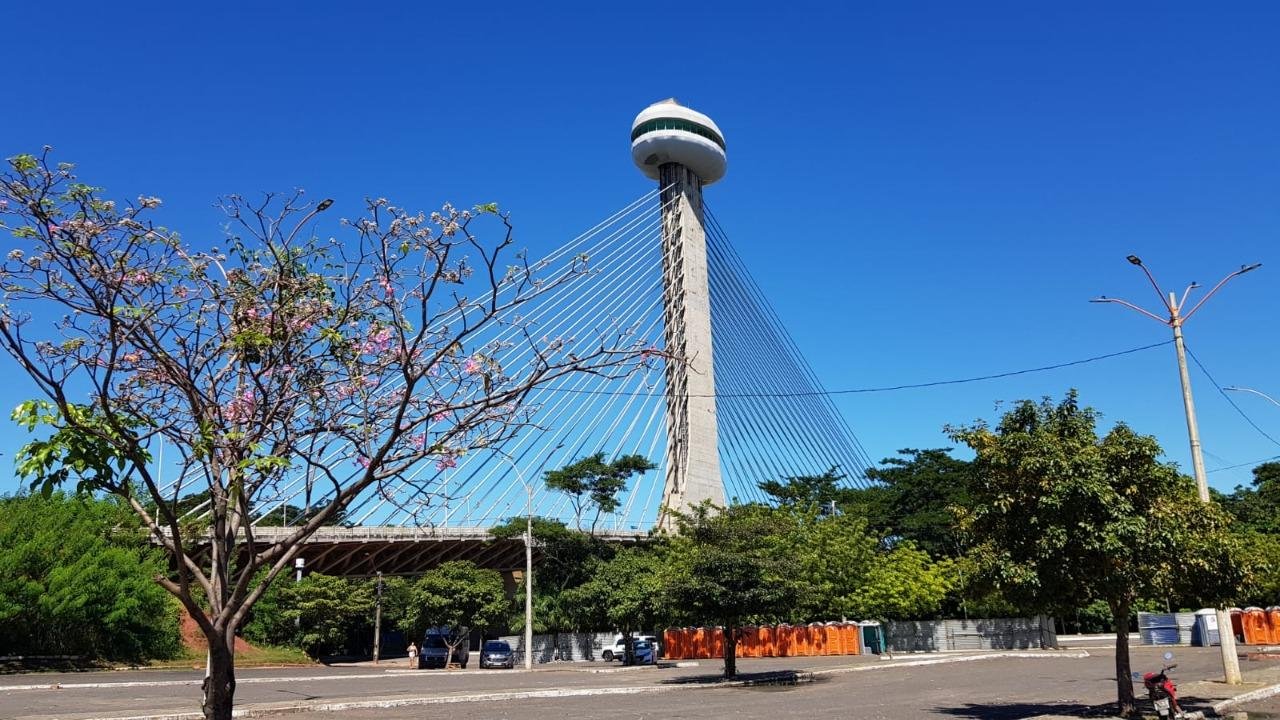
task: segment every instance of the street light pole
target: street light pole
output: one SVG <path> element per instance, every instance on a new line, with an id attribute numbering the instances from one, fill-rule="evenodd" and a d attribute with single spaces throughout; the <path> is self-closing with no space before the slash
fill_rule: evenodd
<path id="1" fill-rule="evenodd" d="M 533 637 L 533 621 L 532 598 L 533 581 L 532 558 L 532 548 L 533 544 L 532 527 L 533 486 L 529 483 L 513 460 L 505 454 L 495 452 L 495 456 L 506 462 L 511 468 L 521 483 L 525 488 L 527 496 L 526 505 L 526 530 L 524 534 L 525 566 L 524 584 L 525 588 L 525 613 L 524 624 L 525 628 L 524 657 L 524 664 L 526 671 L 532 671 Z"/>
<path id="2" fill-rule="evenodd" d="M 373 648 L 373 662 L 375 665 L 379 663 L 380 655 L 381 622 L 382 608 L 383 582 L 382 571 L 377 571 L 376 590 L 375 633 Z"/>
<path id="3" fill-rule="evenodd" d="M 1201 286 L 1192 282 L 1179 298 L 1173 291 L 1165 294 L 1150 271 L 1136 255 L 1129 255 L 1126 259 L 1143 271 L 1168 313 L 1166 319 L 1124 300 L 1102 296 L 1091 302 L 1115 303 L 1125 306 L 1172 328 L 1191 452 L 1193 469 L 1199 500 L 1207 504 L 1210 499 L 1187 363 L 1182 327 L 1194 314 L 1230 280 L 1260 267 L 1261 263 L 1246 265 L 1224 277 L 1184 315 L 1183 310 L 1192 290 Z M 1219 607 L 1215 613 L 1220 636 L 1220 645 L 1225 683 L 1234 685 L 1242 682 L 1229 615 Z"/>
<path id="4" fill-rule="evenodd" d="M 1235 391 L 1252 393 L 1260 396 L 1277 406 L 1280 407 L 1280 401 L 1265 393 L 1251 388 L 1235 386 L 1229 386 L 1222 388 L 1227 391 Z"/>

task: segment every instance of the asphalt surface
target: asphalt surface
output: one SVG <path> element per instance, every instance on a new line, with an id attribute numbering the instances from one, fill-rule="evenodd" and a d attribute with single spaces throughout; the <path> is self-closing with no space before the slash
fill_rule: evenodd
<path id="1" fill-rule="evenodd" d="M 239 671 L 237 705 L 309 701 L 361 701 L 464 698 L 506 692 L 610 693 L 585 696 L 484 699 L 433 707 L 413 706 L 304 713 L 309 717 L 395 720 L 440 715 L 456 720 L 514 717 L 529 720 L 648 718 L 811 718 L 815 717 L 906 718 L 988 718 L 1008 720 L 1058 715 L 1106 715 L 1115 696 L 1114 661 L 1109 648 L 1085 644 L 1091 657 L 992 658 L 924 665 L 912 664 L 958 658 L 944 654 L 854 657 L 740 660 L 739 669 L 747 677 L 790 671 L 814 674 L 812 683 L 751 688 L 716 688 L 721 662 L 703 660 L 697 667 L 618 669 L 616 665 L 591 663 L 545 666 L 534 671 L 409 671 L 404 664 Z M 136 671 L 114 672 L 39 674 L 0 677 L 0 718 L 100 718 L 198 710 L 200 671 Z M 1174 648 L 1179 666 L 1172 676 L 1186 688 L 1185 705 L 1194 710 L 1229 694 L 1220 683 L 1201 682 L 1221 675 L 1217 648 Z M 1159 669 L 1163 648 L 1133 647 L 1133 670 Z M 1280 672 L 1279 661 L 1241 661 L 1246 673 L 1264 668 Z M 1243 708 L 1266 713 L 1268 704 Z"/>

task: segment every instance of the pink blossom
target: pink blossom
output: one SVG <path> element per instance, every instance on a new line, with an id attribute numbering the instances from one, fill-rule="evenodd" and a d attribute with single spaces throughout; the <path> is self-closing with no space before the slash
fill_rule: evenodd
<path id="1" fill-rule="evenodd" d="M 224 411 L 224 417 L 227 422 L 232 423 L 239 423 L 249 419 L 252 415 L 255 409 L 256 403 L 252 390 L 246 389 L 232 399 L 227 405 Z"/>
<path id="2" fill-rule="evenodd" d="M 136 351 L 132 351 L 122 355 L 121 360 L 127 363 L 138 363 L 141 359 L 141 353 Z"/>
<path id="3" fill-rule="evenodd" d="M 356 462 L 361 468 L 366 469 L 370 466 L 370 459 L 362 455 L 360 455 L 356 458 Z"/>
<path id="4" fill-rule="evenodd" d="M 431 416 L 431 420 L 434 422 L 443 422 L 448 419 L 447 412 L 441 411 L 436 413 Z"/>
<path id="5" fill-rule="evenodd" d="M 457 463 L 455 457 L 447 455 L 439 459 L 436 463 L 436 468 L 439 472 L 447 469 L 456 467 Z"/>
<path id="6" fill-rule="evenodd" d="M 474 357 L 470 357 L 467 361 L 464 367 L 464 372 L 471 374 L 479 372 L 482 366 Z"/>
<path id="7" fill-rule="evenodd" d="M 411 441 L 414 448 L 421 450 L 425 445 L 426 438 L 425 434 L 420 434 L 414 436 Z"/>

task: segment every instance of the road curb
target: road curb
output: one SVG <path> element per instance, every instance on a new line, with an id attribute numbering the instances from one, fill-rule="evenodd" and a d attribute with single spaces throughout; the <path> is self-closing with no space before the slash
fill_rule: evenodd
<path id="1" fill-rule="evenodd" d="M 1224 715 L 1231 707 L 1242 704 L 1272 697 L 1280 694 L 1280 684 L 1273 684 L 1215 703 L 1211 706 L 1214 714 L 1220 716 Z"/>
<path id="2" fill-rule="evenodd" d="M 932 658 L 920 660 L 902 661 L 892 660 L 873 665 L 863 665 L 816 669 L 811 672 L 815 675 L 845 673 L 897 668 L 922 666 L 986 660 L 1015 658 L 1020 659 L 1079 659 L 1091 657 L 1089 652 L 1081 650 L 1065 652 L 1053 651 L 1040 653 L 1030 652 L 1009 652 Z"/>

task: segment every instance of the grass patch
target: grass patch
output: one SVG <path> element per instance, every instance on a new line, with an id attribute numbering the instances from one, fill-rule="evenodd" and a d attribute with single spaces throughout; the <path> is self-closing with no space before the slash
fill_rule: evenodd
<path id="1" fill-rule="evenodd" d="M 256 646 L 236 652 L 235 663 L 237 668 L 282 665 L 314 665 L 317 663 L 300 650 L 295 648 L 267 646 L 259 647 Z M 162 669 L 167 668 L 203 668 L 206 661 L 205 652 L 185 649 L 181 655 L 172 659 L 151 661 L 145 667 Z"/>

